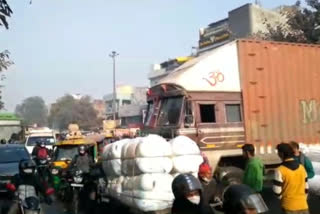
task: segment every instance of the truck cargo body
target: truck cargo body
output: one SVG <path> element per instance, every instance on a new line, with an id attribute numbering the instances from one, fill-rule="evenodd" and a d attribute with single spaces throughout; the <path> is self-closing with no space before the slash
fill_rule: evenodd
<path id="1" fill-rule="evenodd" d="M 276 145 L 281 142 L 287 142 L 292 140 L 309 145 L 319 145 L 320 139 L 320 46 L 251 40 L 239 40 L 227 44 L 206 53 L 182 65 L 162 80 L 159 85 L 155 86 L 148 91 L 148 100 L 149 106 L 145 124 L 146 131 L 159 134 L 167 138 L 171 138 L 177 135 L 186 135 L 197 141 L 199 146 L 209 157 L 211 162 L 215 166 L 224 157 L 239 156 L 241 152 L 241 147 L 245 142 L 255 144 L 257 154 L 268 164 L 274 164 L 279 162 L 275 149 Z"/>

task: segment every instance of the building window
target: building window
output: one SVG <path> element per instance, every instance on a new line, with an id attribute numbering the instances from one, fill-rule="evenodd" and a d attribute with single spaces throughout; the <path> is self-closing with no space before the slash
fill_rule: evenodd
<path id="1" fill-rule="evenodd" d="M 204 123 L 216 123 L 215 106 L 214 104 L 200 104 L 200 108 L 201 122 Z"/>
<path id="2" fill-rule="evenodd" d="M 240 104 L 226 104 L 226 112 L 227 122 L 242 122 L 241 111 L 241 109 Z"/>
<path id="3" fill-rule="evenodd" d="M 122 103 L 122 105 L 130 105 L 131 103 L 131 101 L 129 100 L 123 100 Z"/>

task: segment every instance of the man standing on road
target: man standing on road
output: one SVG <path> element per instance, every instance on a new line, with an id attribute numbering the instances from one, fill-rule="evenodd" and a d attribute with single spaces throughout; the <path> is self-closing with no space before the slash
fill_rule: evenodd
<path id="1" fill-rule="evenodd" d="M 246 160 L 247 158 L 247 163 L 245 169 L 243 179 L 243 183 L 247 185 L 257 192 L 261 192 L 263 187 L 263 181 L 264 167 L 262 162 L 259 158 L 255 157 L 255 150 L 253 145 L 251 144 L 245 144 L 242 148 L 243 155 Z"/>
<path id="2" fill-rule="evenodd" d="M 309 158 L 304 155 L 300 150 L 299 148 L 299 144 L 297 142 L 291 141 L 290 144 L 294 152 L 294 159 L 299 163 L 303 165 L 307 173 L 309 179 L 313 178 L 315 175 L 314 169 L 312 163 Z"/>
<path id="3" fill-rule="evenodd" d="M 309 210 L 307 202 L 307 194 L 308 190 L 307 175 L 306 171 L 303 166 L 294 160 L 294 153 L 292 147 L 286 143 L 282 143 L 277 146 L 278 154 L 283 162 L 275 171 L 275 176 L 273 182 L 273 190 L 278 197 L 281 201 L 282 211 L 283 209 L 283 214 L 309 214 Z"/>

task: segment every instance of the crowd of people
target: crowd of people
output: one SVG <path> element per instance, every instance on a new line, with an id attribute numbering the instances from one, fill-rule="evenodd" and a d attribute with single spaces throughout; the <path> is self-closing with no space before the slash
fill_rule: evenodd
<path id="1" fill-rule="evenodd" d="M 311 161 L 299 149 L 299 144 L 294 141 L 289 143 L 281 143 L 276 147 L 278 155 L 282 162 L 280 166 L 275 169 L 273 181 L 273 190 L 275 195 L 280 199 L 282 214 L 309 214 L 309 210 L 307 201 L 308 191 L 308 179 L 312 178 L 315 174 Z M 246 160 L 246 164 L 243 177 L 242 184 L 235 184 L 228 186 L 224 192 L 220 209 L 226 214 L 249 214 L 266 213 L 268 209 L 260 194 L 263 190 L 264 184 L 265 168 L 261 159 L 255 156 L 255 147 L 251 144 L 245 144 L 242 148 L 243 156 Z M 190 213 L 201 214 L 212 214 L 214 209 L 210 209 L 210 205 L 217 203 L 216 197 L 217 193 L 217 182 L 213 179 L 212 170 L 206 158 L 199 168 L 198 179 L 190 174 L 183 174 L 176 177 L 172 184 L 172 188 L 175 198 L 172 209 L 172 214 L 186 214 Z"/>

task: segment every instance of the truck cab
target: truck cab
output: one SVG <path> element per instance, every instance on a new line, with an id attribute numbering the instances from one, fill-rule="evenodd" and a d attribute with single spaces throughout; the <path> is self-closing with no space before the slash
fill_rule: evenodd
<path id="1" fill-rule="evenodd" d="M 149 89 L 148 94 L 148 108 L 145 123 L 144 132 L 158 134 L 168 139 L 171 139 L 179 135 L 185 135 L 197 142 L 200 148 L 210 159 L 211 165 L 216 166 L 222 157 L 226 156 L 238 159 L 237 163 L 238 167 L 243 167 L 241 161 L 241 148 L 245 142 L 245 138 L 241 97 L 241 93 L 237 92 L 218 92 L 214 93 L 210 92 L 189 92 L 180 86 L 172 84 L 162 84 Z"/>

